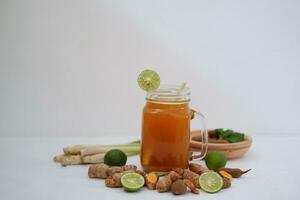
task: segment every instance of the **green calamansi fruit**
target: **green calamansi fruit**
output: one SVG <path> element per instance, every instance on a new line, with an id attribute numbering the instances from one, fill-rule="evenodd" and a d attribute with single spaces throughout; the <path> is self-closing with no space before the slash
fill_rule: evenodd
<path id="1" fill-rule="evenodd" d="M 104 159 L 104 163 L 110 166 L 121 166 L 125 165 L 127 161 L 127 157 L 126 154 L 122 151 L 118 149 L 113 149 L 109 151 L 105 154 Z"/>
<path id="2" fill-rule="evenodd" d="M 208 152 L 205 158 L 205 162 L 208 168 L 215 171 L 221 168 L 225 167 L 226 163 L 227 163 L 227 159 L 224 154 L 218 151 L 210 151 L 212 152 Z"/>

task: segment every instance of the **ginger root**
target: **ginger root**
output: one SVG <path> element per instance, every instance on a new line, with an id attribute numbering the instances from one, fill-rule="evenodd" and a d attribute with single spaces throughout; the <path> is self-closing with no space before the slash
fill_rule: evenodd
<path id="1" fill-rule="evenodd" d="M 101 163 L 103 164 L 98 164 L 90 165 L 89 169 L 88 170 L 88 176 L 91 178 L 107 178 L 107 172 L 110 167 L 108 165 Z"/>
<path id="2" fill-rule="evenodd" d="M 121 177 L 125 174 L 131 172 L 135 172 L 135 170 L 127 170 L 129 171 L 125 171 L 120 173 L 116 173 L 106 179 L 105 180 L 105 185 L 108 187 L 122 187 L 121 181 Z"/>
<path id="3" fill-rule="evenodd" d="M 173 168 L 172 171 L 174 171 L 180 175 L 181 176 L 183 176 L 184 170 L 186 169 L 180 168 Z"/>
<path id="4" fill-rule="evenodd" d="M 111 177 L 115 174 L 117 173 L 121 173 L 125 171 L 136 171 L 137 169 L 138 168 L 134 165 L 127 165 L 119 167 L 111 167 L 105 164 L 101 163 L 102 164 L 95 164 L 90 166 L 88 170 L 88 176 L 91 178 L 106 178 Z"/>
<path id="5" fill-rule="evenodd" d="M 190 163 L 189 166 L 190 171 L 194 172 L 199 175 L 201 175 L 201 174 L 209 171 L 209 169 L 205 167 L 202 166 L 202 165 L 194 163 Z"/>
<path id="6" fill-rule="evenodd" d="M 170 190 L 172 184 L 176 179 L 181 177 L 178 173 L 174 171 L 170 171 L 170 173 L 166 175 L 158 181 L 156 187 L 159 193 L 160 192 L 166 192 Z"/>
<path id="7" fill-rule="evenodd" d="M 172 193 L 176 195 L 181 195 L 186 193 L 187 191 L 187 187 L 183 180 L 179 179 L 177 180 L 176 181 L 172 183 L 171 190 Z"/>
<path id="8" fill-rule="evenodd" d="M 186 179 L 183 180 L 183 181 L 186 186 L 190 189 L 192 193 L 197 194 L 199 194 L 199 191 L 196 187 L 190 180 Z"/>
<path id="9" fill-rule="evenodd" d="M 108 178 L 105 179 L 105 185 L 108 187 L 120 187 L 122 186 L 121 182 L 121 178 L 124 173 L 123 172 L 121 173 L 115 173 L 112 177 Z"/>
<path id="10" fill-rule="evenodd" d="M 199 175 L 194 172 L 190 171 L 189 169 L 185 169 L 183 175 L 183 179 L 187 179 L 191 181 L 194 185 L 195 187 L 200 188 L 199 179 Z"/>
<path id="11" fill-rule="evenodd" d="M 155 190 L 156 188 L 157 183 L 158 181 L 158 177 L 156 173 L 152 172 L 149 173 L 144 176 L 147 188 L 151 190 Z"/>

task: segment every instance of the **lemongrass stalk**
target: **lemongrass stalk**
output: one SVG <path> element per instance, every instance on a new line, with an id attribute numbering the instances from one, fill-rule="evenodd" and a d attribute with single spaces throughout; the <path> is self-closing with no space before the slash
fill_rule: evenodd
<path id="1" fill-rule="evenodd" d="M 187 83 L 185 82 L 183 82 L 180 87 L 178 91 L 177 90 L 177 95 L 179 95 L 186 89 Z"/>
<path id="2" fill-rule="evenodd" d="M 86 164 L 90 164 L 103 163 L 104 161 L 105 153 L 97 153 L 99 154 L 89 155 L 91 156 L 86 156 L 82 157 L 82 162 Z M 126 152 L 125 153 L 127 157 L 132 156 L 137 155 L 141 152 L 139 151 L 128 151 Z"/>
<path id="3" fill-rule="evenodd" d="M 83 163 L 87 164 L 91 164 L 102 163 L 104 162 L 104 159 L 105 153 L 101 153 L 97 154 L 89 156 L 82 157 L 82 159 Z"/>
<path id="4" fill-rule="evenodd" d="M 67 155 L 81 155 L 81 150 L 86 149 L 105 149 L 103 150 L 107 151 L 107 149 L 111 149 L 115 148 L 117 149 L 126 148 L 135 147 L 139 147 L 140 145 L 139 143 L 136 143 L 132 144 L 122 144 L 116 145 L 118 144 L 110 145 L 90 145 L 92 144 L 86 145 L 77 145 L 69 147 L 62 148 L 66 156 Z M 101 150 L 100 152 L 97 153 L 101 153 Z"/>
<path id="5" fill-rule="evenodd" d="M 90 147 L 83 149 L 80 150 L 80 155 L 83 156 L 92 155 L 94 154 L 105 153 L 110 150 L 113 149 L 117 149 L 121 150 L 125 152 L 133 152 L 140 151 L 140 145 L 120 145 L 118 146 L 110 146 L 94 147 Z"/>
<path id="6" fill-rule="evenodd" d="M 141 141 L 140 140 L 136 140 L 129 143 L 130 144 L 141 144 Z"/>
<path id="7" fill-rule="evenodd" d="M 128 157 L 138 155 L 140 154 L 140 151 L 131 151 L 133 152 L 128 151 L 130 152 L 125 152 L 125 153 Z"/>
<path id="8" fill-rule="evenodd" d="M 71 165 L 75 165 L 82 164 L 82 159 L 80 155 L 58 155 L 54 157 L 54 161 L 59 163 L 63 166 Z"/>

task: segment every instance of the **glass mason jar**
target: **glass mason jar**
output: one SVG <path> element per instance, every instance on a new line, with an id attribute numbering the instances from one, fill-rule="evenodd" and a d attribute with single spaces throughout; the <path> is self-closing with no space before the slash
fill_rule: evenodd
<path id="1" fill-rule="evenodd" d="M 180 86 L 173 85 L 165 85 L 156 90 L 148 92 L 146 98 L 146 104 L 143 110 L 142 124 L 141 155 L 141 164 L 145 171 L 168 171 L 174 168 L 187 168 L 189 160 L 194 159 L 201 159 L 205 156 L 207 149 L 207 132 L 203 115 L 196 111 L 189 108 L 190 94 L 189 87 L 180 92 Z M 201 151 L 198 155 L 191 155 L 189 150 L 190 136 L 190 122 L 194 117 L 194 116 L 198 118 L 202 125 L 201 134 L 202 141 L 203 143 Z"/>

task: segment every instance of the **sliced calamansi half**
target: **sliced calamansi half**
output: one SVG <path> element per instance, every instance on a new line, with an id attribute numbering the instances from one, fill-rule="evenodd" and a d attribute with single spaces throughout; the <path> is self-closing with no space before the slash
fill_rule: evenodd
<path id="1" fill-rule="evenodd" d="M 223 186 L 223 180 L 221 176 L 218 173 L 211 171 L 204 173 L 200 175 L 199 180 L 200 188 L 206 192 L 211 193 L 215 193 L 221 190 Z"/>
<path id="2" fill-rule="evenodd" d="M 121 183 L 126 192 L 135 192 L 139 190 L 144 186 L 145 182 L 144 177 L 137 173 L 132 172 L 128 173 L 125 173 L 121 178 Z"/>
<path id="3" fill-rule="evenodd" d="M 145 69 L 147 70 L 142 71 L 139 75 L 137 80 L 140 88 L 146 91 L 156 90 L 160 85 L 160 78 L 158 74 L 154 71 L 149 69 Z"/>

